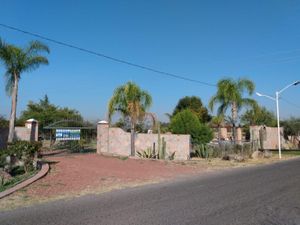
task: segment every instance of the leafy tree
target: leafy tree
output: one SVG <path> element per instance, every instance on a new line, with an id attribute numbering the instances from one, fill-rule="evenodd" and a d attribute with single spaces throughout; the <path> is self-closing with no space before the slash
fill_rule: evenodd
<path id="1" fill-rule="evenodd" d="M 254 93 L 255 86 L 253 82 L 247 79 L 242 79 L 234 80 L 229 78 L 227 79 L 222 79 L 217 83 L 218 88 L 217 92 L 210 100 L 209 104 L 209 108 L 213 111 L 215 104 L 219 104 L 217 115 L 224 115 L 229 108 L 231 108 L 231 117 L 233 129 L 233 135 L 235 141 L 236 139 L 236 126 L 238 118 L 238 113 L 243 106 L 250 106 L 254 107 L 257 103 L 252 99 L 248 98 L 244 98 L 243 95 L 245 91 L 250 95 Z"/>
<path id="2" fill-rule="evenodd" d="M 45 95 L 43 99 L 42 99 L 37 103 L 30 101 L 27 106 L 27 109 L 22 112 L 20 117 L 19 120 L 23 123 L 27 120 L 33 118 L 39 121 L 39 130 L 41 131 L 43 127 L 47 126 L 55 122 L 62 120 L 73 120 L 81 122 L 83 122 L 83 119 L 79 112 L 73 109 L 70 109 L 66 107 L 62 108 L 50 103 L 49 99 L 47 95 Z"/>
<path id="3" fill-rule="evenodd" d="M 196 145 L 199 144 L 203 144 L 207 143 L 211 141 L 213 137 L 213 133 L 211 129 L 207 126 L 203 124 L 201 124 L 197 116 L 192 112 L 188 109 L 187 109 L 178 113 L 171 119 L 170 126 L 172 133 L 177 134 L 190 134 L 192 139 L 192 144 Z"/>
<path id="4" fill-rule="evenodd" d="M 192 112 L 195 113 L 201 123 L 209 122 L 211 120 L 211 116 L 210 116 L 206 107 L 204 107 L 200 98 L 195 96 L 187 96 L 185 97 L 180 99 L 177 104 L 173 112 L 172 116 L 174 116 L 179 112 L 184 111 L 182 110 L 188 109 Z"/>
<path id="5" fill-rule="evenodd" d="M 19 82 L 22 73 L 29 72 L 36 69 L 41 65 L 47 65 L 48 61 L 46 57 L 39 54 L 43 52 L 49 53 L 49 48 L 45 45 L 38 41 L 34 41 L 29 43 L 27 47 L 22 48 L 6 43 L 0 39 L 0 61 L 2 61 L 5 67 L 6 86 L 6 90 L 8 94 L 12 99 L 11 113 L 9 123 L 9 129 L 8 142 L 12 143 L 14 136 L 14 131 L 16 116 L 18 89 Z"/>
<path id="6" fill-rule="evenodd" d="M 151 106 L 152 102 L 152 98 L 149 93 L 141 89 L 139 86 L 132 82 L 127 82 L 127 83 L 115 89 L 114 93 L 109 102 L 108 110 L 109 120 L 111 120 L 112 115 L 116 112 L 121 113 L 124 118 L 129 116 L 131 125 L 131 155 L 134 156 L 135 154 L 135 133 L 136 123 L 143 118 L 145 114 L 147 109 Z"/>
<path id="7" fill-rule="evenodd" d="M 252 109 L 247 110 L 241 117 L 241 122 L 245 124 L 246 125 L 264 125 L 272 127 L 275 127 L 277 123 L 276 121 L 276 117 L 273 112 L 272 112 L 268 110 L 264 107 L 257 106 Z"/>
<path id="8" fill-rule="evenodd" d="M 287 140 L 288 136 L 299 136 L 300 134 L 300 118 L 299 118 L 292 117 L 288 119 L 281 122 L 282 127 L 283 125 L 284 131 L 284 135 Z"/>
<path id="9" fill-rule="evenodd" d="M 0 116 L 0 128 L 7 128 L 9 125 L 9 121 L 7 120 L 2 116 Z"/>

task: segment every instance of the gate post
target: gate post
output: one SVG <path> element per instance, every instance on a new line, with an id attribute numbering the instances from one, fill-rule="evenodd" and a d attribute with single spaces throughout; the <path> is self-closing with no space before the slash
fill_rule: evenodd
<path id="1" fill-rule="evenodd" d="M 29 141 L 38 141 L 38 121 L 34 119 L 30 119 L 25 122 L 25 127 L 29 129 L 30 129 L 30 134 Z"/>
<path id="2" fill-rule="evenodd" d="M 103 121 L 99 121 L 97 125 L 97 153 L 100 154 L 104 152 L 105 153 L 109 152 L 109 124 L 107 121 L 101 120 Z"/>

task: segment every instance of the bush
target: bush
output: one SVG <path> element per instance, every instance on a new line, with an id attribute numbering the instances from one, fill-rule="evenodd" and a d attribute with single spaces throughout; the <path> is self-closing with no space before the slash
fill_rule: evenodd
<path id="1" fill-rule="evenodd" d="M 16 141 L 11 144 L 9 144 L 5 154 L 8 156 L 15 157 L 21 161 L 25 162 L 24 163 L 24 169 L 26 173 L 33 169 L 33 160 L 36 153 L 37 155 L 40 151 L 41 147 L 42 146 L 40 142 L 17 141 Z"/>
<path id="2" fill-rule="evenodd" d="M 84 149 L 84 145 L 85 141 L 83 140 L 69 140 L 67 141 L 62 141 L 58 142 L 55 146 L 52 147 L 55 149 L 66 149 L 70 151 L 72 153 L 79 153 L 83 151 Z"/>
<path id="3" fill-rule="evenodd" d="M 211 129 L 207 126 L 203 124 L 201 124 L 197 116 L 189 110 L 183 110 L 175 115 L 171 120 L 170 127 L 172 133 L 177 134 L 190 134 L 192 139 L 192 144 L 194 145 L 207 143 L 211 141 L 213 137 L 213 133 Z"/>
<path id="4" fill-rule="evenodd" d="M 35 153 L 39 153 L 42 146 L 43 145 L 39 142 L 20 141 L 16 141 L 11 144 L 9 144 L 7 150 L 6 150 L 8 155 L 13 155 L 20 159 L 25 155 L 27 156 L 34 157 Z"/>
<path id="5" fill-rule="evenodd" d="M 156 159 L 157 157 L 157 156 L 154 151 L 150 148 L 145 149 L 147 150 L 141 151 L 137 151 L 137 156 L 141 158 Z"/>

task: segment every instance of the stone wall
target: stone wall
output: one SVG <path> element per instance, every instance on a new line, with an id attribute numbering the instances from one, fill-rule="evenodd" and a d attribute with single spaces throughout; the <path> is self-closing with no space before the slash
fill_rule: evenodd
<path id="1" fill-rule="evenodd" d="M 28 120 L 27 120 L 24 127 L 15 127 L 15 131 L 14 138 L 16 140 L 37 141 L 38 141 L 38 123 L 36 120 L 32 119 Z M 1 128 L 0 131 L 0 149 L 6 148 L 7 144 L 8 134 L 9 129 L 7 128 Z"/>
<path id="2" fill-rule="evenodd" d="M 256 126 L 250 126 L 250 137 L 251 141 L 257 141 L 259 146 L 260 146 L 260 149 L 270 149 L 270 150 L 274 149 L 278 149 L 278 133 L 277 127 Z M 284 143 L 283 132 L 283 128 L 280 128 L 281 138 L 281 143 Z"/>
<path id="3" fill-rule="evenodd" d="M 99 121 L 97 128 L 97 153 L 108 153 L 126 156 L 130 156 L 130 133 L 126 132 L 119 128 L 110 128 L 108 123 L 104 121 Z M 166 151 L 168 156 L 175 152 L 175 160 L 185 160 L 189 159 L 190 155 L 190 135 L 161 134 L 161 138 L 164 138 L 166 142 Z M 153 148 L 154 142 L 157 150 L 158 134 L 143 134 L 136 134 L 135 145 L 136 151 L 140 151 L 145 150 L 148 148 Z"/>
<path id="4" fill-rule="evenodd" d="M 232 132 L 230 127 L 230 131 L 227 127 L 222 127 L 218 128 L 215 128 L 214 137 L 216 141 L 219 137 L 222 140 L 230 140 L 232 137 Z M 236 141 L 244 141 L 245 138 L 242 131 L 242 128 L 238 127 L 236 129 Z"/>

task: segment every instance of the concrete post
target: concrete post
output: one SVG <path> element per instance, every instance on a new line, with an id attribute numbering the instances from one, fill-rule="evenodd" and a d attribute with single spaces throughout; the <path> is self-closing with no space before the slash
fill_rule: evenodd
<path id="1" fill-rule="evenodd" d="M 105 153 L 109 152 L 109 124 L 108 122 L 103 120 L 104 121 L 99 121 L 97 125 L 97 153 L 100 154 L 104 152 Z"/>
<path id="2" fill-rule="evenodd" d="M 220 130 L 220 138 L 223 140 L 227 140 L 228 135 L 227 134 L 227 128 L 225 127 L 221 127 Z"/>
<path id="3" fill-rule="evenodd" d="M 34 119 L 30 119 L 25 122 L 25 127 L 29 129 L 31 129 L 29 141 L 38 141 L 38 121 Z"/>
<path id="4" fill-rule="evenodd" d="M 236 135 L 238 143 L 239 142 L 243 141 L 242 140 L 242 130 L 239 126 L 236 130 L 237 134 Z"/>

